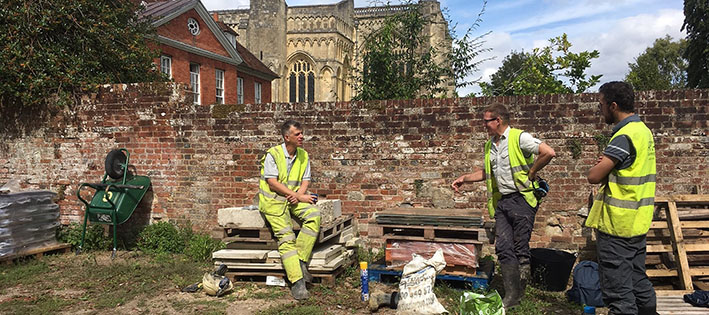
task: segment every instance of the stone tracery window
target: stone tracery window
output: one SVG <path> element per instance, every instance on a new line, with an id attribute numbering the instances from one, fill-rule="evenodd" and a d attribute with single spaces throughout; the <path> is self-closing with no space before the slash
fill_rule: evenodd
<path id="1" fill-rule="evenodd" d="M 304 60 L 300 59 L 292 63 L 289 73 L 289 102 L 314 102 L 315 87 L 314 70 L 311 64 Z"/>

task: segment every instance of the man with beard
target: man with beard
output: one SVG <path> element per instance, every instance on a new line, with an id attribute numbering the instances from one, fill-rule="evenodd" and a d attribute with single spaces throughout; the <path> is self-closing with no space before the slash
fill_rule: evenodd
<path id="1" fill-rule="evenodd" d="M 652 221 L 654 206 L 656 172 L 655 147 L 652 133 L 635 113 L 633 88 L 628 83 L 615 81 L 603 84 L 599 90 L 600 97 L 599 102 L 600 111 L 607 124 L 615 124 L 610 142 L 604 150 L 596 165 L 589 170 L 587 178 L 590 184 L 602 184 L 584 225 L 597 229 L 597 254 L 599 262 L 599 273 L 604 303 L 609 307 L 609 314 L 617 315 L 622 314 L 656 314 L 656 295 L 645 269 L 646 249 L 646 236 Z"/>

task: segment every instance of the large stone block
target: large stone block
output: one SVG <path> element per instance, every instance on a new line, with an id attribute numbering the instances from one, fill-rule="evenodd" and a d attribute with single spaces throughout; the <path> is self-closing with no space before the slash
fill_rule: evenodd
<path id="1" fill-rule="evenodd" d="M 262 215 L 258 209 L 254 209 L 250 207 L 237 207 L 218 209 L 218 224 L 221 226 L 228 226 L 242 228 L 258 228 L 265 227 L 266 224 Z"/>
<path id="2" fill-rule="evenodd" d="M 341 205 L 341 201 L 338 199 L 322 199 L 317 201 L 316 207 L 320 210 L 321 216 L 321 225 L 325 225 L 332 222 L 338 218 L 342 215 Z"/>

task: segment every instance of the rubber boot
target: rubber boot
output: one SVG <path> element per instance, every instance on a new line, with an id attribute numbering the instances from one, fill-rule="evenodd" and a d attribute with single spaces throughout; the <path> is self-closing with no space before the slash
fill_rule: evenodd
<path id="1" fill-rule="evenodd" d="M 293 284 L 292 283 L 291 290 L 292 296 L 297 300 L 303 300 L 308 299 L 309 295 L 308 291 L 307 290 L 305 280 L 302 278 L 298 280 Z"/>
<path id="2" fill-rule="evenodd" d="M 526 289 L 527 284 L 531 281 L 531 269 L 530 264 L 521 264 L 520 267 L 520 276 L 521 280 L 520 295 L 524 296 Z"/>
<path id="3" fill-rule="evenodd" d="M 506 310 L 512 309 L 520 304 L 521 298 L 521 288 L 520 269 L 518 264 L 501 264 L 501 269 L 503 280 L 505 295 L 503 299 L 503 305 Z"/>
<path id="4" fill-rule="evenodd" d="M 313 277 L 309 272 L 307 268 L 307 264 L 305 261 L 299 260 L 303 277 L 307 283 L 312 283 L 313 279 Z"/>
<path id="5" fill-rule="evenodd" d="M 369 308 L 370 312 L 376 312 L 380 307 L 387 306 L 393 309 L 396 309 L 398 305 L 399 297 L 398 291 L 391 294 L 387 294 L 379 290 L 377 290 L 370 294 L 368 305 L 369 303 Z"/>

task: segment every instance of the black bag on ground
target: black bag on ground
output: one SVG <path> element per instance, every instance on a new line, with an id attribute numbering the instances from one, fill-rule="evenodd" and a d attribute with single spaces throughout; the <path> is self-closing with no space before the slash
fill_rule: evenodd
<path id="1" fill-rule="evenodd" d="M 575 302 L 581 305 L 586 305 L 598 307 L 603 307 L 602 295 L 599 278 L 598 263 L 591 261 L 581 261 L 573 268 L 573 286 L 566 293 L 568 300 Z"/>

